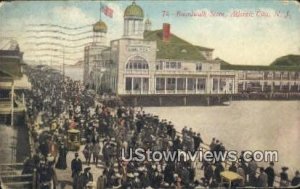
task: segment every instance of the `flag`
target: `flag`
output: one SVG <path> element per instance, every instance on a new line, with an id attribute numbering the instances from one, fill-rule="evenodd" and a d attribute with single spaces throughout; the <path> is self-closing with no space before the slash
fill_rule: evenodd
<path id="1" fill-rule="evenodd" d="M 107 16 L 111 18 L 113 17 L 113 9 L 112 9 L 106 5 L 105 5 L 101 3 L 101 12 L 102 12 Z"/>

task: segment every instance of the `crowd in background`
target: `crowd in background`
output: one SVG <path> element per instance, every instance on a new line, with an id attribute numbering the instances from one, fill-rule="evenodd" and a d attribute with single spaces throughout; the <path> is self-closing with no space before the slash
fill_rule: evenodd
<path id="1" fill-rule="evenodd" d="M 203 142 L 200 134 L 186 127 L 179 133 L 175 130 L 174 125 L 166 120 L 160 120 L 158 116 L 144 113 L 143 108 L 125 107 L 118 103 L 109 101 L 95 102 L 95 94 L 84 88 L 80 82 L 74 81 L 56 72 L 48 72 L 38 69 L 28 68 L 26 72 L 34 89 L 26 94 L 28 114 L 28 123 L 33 140 L 35 155 L 25 161 L 23 173 L 31 173 L 36 169 L 38 174 L 38 178 L 41 188 L 49 188 L 57 185 L 59 179 L 56 175 L 56 169 L 66 170 L 71 169 L 74 189 L 90 188 L 93 182 L 98 184 L 96 188 L 193 188 L 206 186 L 217 187 L 221 182 L 221 172 L 225 171 L 224 162 L 217 161 L 197 163 L 190 161 L 163 161 L 158 162 L 150 161 L 127 161 L 121 158 L 124 151 L 127 158 L 130 154 L 130 149 L 134 150 L 138 148 L 149 149 L 153 151 L 171 151 L 176 153 L 180 150 L 192 153 L 200 149 Z M 273 161 L 268 168 L 259 167 L 255 161 L 247 162 L 241 157 L 240 162 L 229 165 L 229 171 L 237 172 L 243 179 L 233 183 L 234 187 L 239 186 L 272 187 L 274 184 L 275 174 Z M 83 149 L 76 152 L 70 168 L 67 161 L 68 147 L 65 141 L 69 129 L 78 129 L 81 134 L 81 141 L 84 145 Z M 299 185 L 299 171 L 290 183 L 287 172 L 288 168 L 283 167 L 280 177 L 280 186 Z M 225 146 L 217 139 L 213 139 L 208 150 L 219 152 L 225 152 Z M 98 178 L 94 178 L 91 172 L 92 166 L 104 171 Z M 203 171 L 203 178 L 197 175 L 198 171 Z M 82 152 L 84 159 L 79 158 Z"/>

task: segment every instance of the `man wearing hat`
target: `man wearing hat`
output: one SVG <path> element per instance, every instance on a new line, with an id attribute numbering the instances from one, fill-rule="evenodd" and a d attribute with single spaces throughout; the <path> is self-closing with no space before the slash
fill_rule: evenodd
<path id="1" fill-rule="evenodd" d="M 126 188 L 133 188 L 133 183 L 134 177 L 133 173 L 128 173 L 127 176 L 127 180 L 123 183 L 123 187 Z"/>
<path id="2" fill-rule="evenodd" d="M 268 177 L 268 187 L 273 187 L 275 175 L 275 172 L 273 168 L 274 166 L 274 162 L 270 162 L 269 167 L 267 167 L 265 171 Z"/>
<path id="3" fill-rule="evenodd" d="M 105 188 L 107 184 L 107 179 L 106 175 L 102 174 L 104 175 L 100 175 L 97 180 L 97 189 L 105 189 Z"/>
<path id="4" fill-rule="evenodd" d="M 293 178 L 291 182 L 291 186 L 299 186 L 300 184 L 300 175 L 299 171 L 296 171 L 295 173 L 295 177 Z"/>
<path id="5" fill-rule="evenodd" d="M 288 167 L 282 167 L 282 172 L 280 174 L 280 187 L 287 187 L 289 184 L 287 171 L 288 169 Z"/>
<path id="6" fill-rule="evenodd" d="M 256 176 L 257 164 L 254 160 L 252 156 L 252 160 L 248 163 L 249 177 L 249 183 L 251 186 L 255 186 L 257 179 L 256 181 Z"/>
<path id="7" fill-rule="evenodd" d="M 136 172 L 132 175 L 134 175 L 133 186 L 133 188 L 142 188 L 142 186 L 141 182 L 139 178 L 139 174 L 140 173 Z"/>
<path id="8" fill-rule="evenodd" d="M 268 177 L 266 173 L 265 172 L 264 168 L 262 166 L 260 169 L 260 175 L 258 177 L 257 182 L 257 186 L 260 187 L 267 187 L 268 181 Z"/>
<path id="9" fill-rule="evenodd" d="M 75 157 L 71 162 L 72 177 L 74 178 L 74 177 L 79 175 L 79 174 L 82 170 L 82 163 L 80 159 L 79 160 L 79 155 L 76 151 L 75 156 Z"/>
<path id="10" fill-rule="evenodd" d="M 85 168 L 84 171 L 80 177 L 81 177 L 82 184 L 84 184 L 81 186 L 86 187 L 88 183 L 93 181 L 93 175 L 90 173 L 91 167 L 90 168 L 89 166 Z"/>

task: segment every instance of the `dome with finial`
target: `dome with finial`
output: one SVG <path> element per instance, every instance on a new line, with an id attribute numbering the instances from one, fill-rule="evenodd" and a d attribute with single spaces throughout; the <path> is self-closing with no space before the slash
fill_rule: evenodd
<path id="1" fill-rule="evenodd" d="M 96 32 L 101 32 L 106 33 L 107 31 L 107 25 L 101 20 L 98 21 L 98 22 L 93 25 L 93 31 Z"/>
<path id="2" fill-rule="evenodd" d="M 151 24 L 151 22 L 149 18 L 148 17 L 145 21 L 145 24 Z"/>
<path id="3" fill-rule="evenodd" d="M 144 18 L 144 13 L 142 8 L 134 2 L 126 8 L 124 13 L 124 17 L 129 17 L 142 18 L 140 19 Z"/>

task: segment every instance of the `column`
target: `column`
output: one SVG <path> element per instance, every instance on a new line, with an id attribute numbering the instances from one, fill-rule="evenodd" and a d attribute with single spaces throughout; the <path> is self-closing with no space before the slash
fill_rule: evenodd
<path id="1" fill-rule="evenodd" d="M 232 89 L 231 93 L 235 93 L 235 78 L 232 78 Z"/>
<path id="2" fill-rule="evenodd" d="M 164 77 L 164 94 L 167 94 L 166 88 L 167 84 L 167 79 L 168 78 Z"/>
<path id="3" fill-rule="evenodd" d="M 271 83 L 271 91 L 273 94 L 274 88 L 274 79 Z"/>
<path id="4" fill-rule="evenodd" d="M 198 79 L 200 78 L 196 78 L 196 85 L 195 92 L 197 95 L 198 87 Z"/>
<path id="5" fill-rule="evenodd" d="M 210 76 L 208 73 L 206 80 L 206 93 L 209 94 L 211 90 L 210 80 Z"/>
<path id="6" fill-rule="evenodd" d="M 143 87 L 144 83 L 143 82 L 144 78 L 141 78 L 141 94 L 143 94 L 143 90 L 144 86 Z"/>
<path id="7" fill-rule="evenodd" d="M 220 77 L 218 77 L 217 88 L 217 92 L 219 95 L 220 91 Z"/>
<path id="8" fill-rule="evenodd" d="M 177 87 L 178 89 L 177 84 L 177 77 L 175 77 L 175 94 L 177 94 Z"/>
<path id="9" fill-rule="evenodd" d="M 11 126 L 13 126 L 14 122 L 14 80 L 12 81 L 11 92 Z"/>
<path id="10" fill-rule="evenodd" d="M 282 89 L 282 72 L 280 72 L 280 92 Z"/>
<path id="11" fill-rule="evenodd" d="M 131 77 L 131 94 L 133 94 L 133 83 L 134 85 L 133 79 L 135 78 Z"/>
<path id="12" fill-rule="evenodd" d="M 187 94 L 188 84 L 188 78 L 186 76 L 185 81 L 185 94 Z"/>
<path id="13" fill-rule="evenodd" d="M 156 78 L 154 76 L 154 94 L 156 94 Z M 150 79 L 149 81 L 149 90 L 150 88 Z M 151 91 L 150 89 L 150 93 L 153 93 Z"/>

